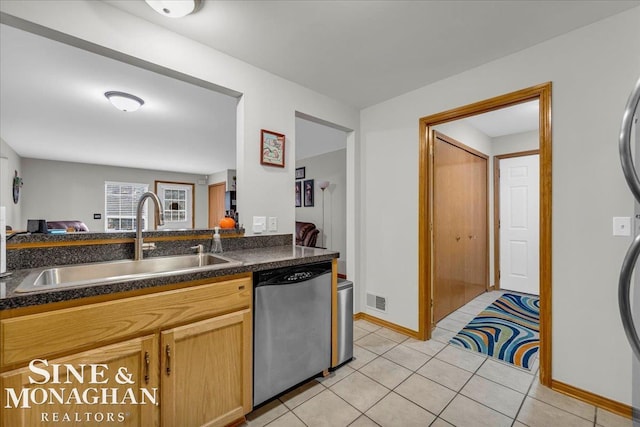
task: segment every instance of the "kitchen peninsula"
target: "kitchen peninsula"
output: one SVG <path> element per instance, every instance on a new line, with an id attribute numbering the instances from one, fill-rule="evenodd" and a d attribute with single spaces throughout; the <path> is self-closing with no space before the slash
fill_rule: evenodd
<path id="1" fill-rule="evenodd" d="M 1 408 L 2 425 L 32 425 L 43 422 L 44 417 L 81 415 L 86 412 L 103 418 L 125 419 L 124 425 L 175 425 L 176 419 L 183 425 L 227 425 L 243 419 L 244 415 L 252 410 L 253 272 L 275 268 L 327 261 L 333 261 L 332 288 L 337 284 L 336 260 L 338 253 L 322 249 L 293 246 L 291 235 L 241 237 L 229 235 L 223 239 L 224 257 L 234 261 L 233 266 L 193 272 L 171 274 L 99 285 L 33 293 L 16 293 L 15 288 L 34 270 L 54 265 L 77 263 L 80 259 L 113 259 L 115 251 L 131 252 L 132 236 L 106 236 L 102 233 L 73 234 L 65 236 L 16 236 L 8 245 L 8 262 L 13 275 L 0 281 L 0 380 L 3 389 L 14 391 L 11 408 Z M 45 405 L 32 404 L 43 398 L 29 380 L 34 359 L 47 360 L 50 366 L 57 365 L 73 384 L 66 386 L 82 396 L 98 387 L 107 387 L 119 396 L 133 396 L 130 387 L 148 398 L 146 404 L 123 404 L 119 399 L 102 399 L 89 406 L 81 399 L 70 405 L 68 400 Z M 190 254 L 194 245 L 203 244 L 205 252 L 212 236 L 208 229 L 174 232 L 145 232 L 145 241 L 157 243 L 154 255 L 168 256 Z M 83 365 L 103 366 L 105 386 L 79 381 L 72 370 Z M 126 372 L 131 381 L 125 384 L 115 381 L 118 372 Z M 46 389 L 61 386 L 50 383 L 38 387 Z M 15 264 L 28 267 L 15 270 Z M 30 388 L 32 394 L 20 392 Z M 336 314 L 332 302 L 332 317 Z M 123 259 L 121 252 L 115 259 Z"/>

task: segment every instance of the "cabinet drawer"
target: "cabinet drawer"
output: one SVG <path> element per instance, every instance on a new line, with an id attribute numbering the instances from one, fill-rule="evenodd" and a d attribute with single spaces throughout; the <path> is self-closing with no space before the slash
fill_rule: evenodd
<path id="1" fill-rule="evenodd" d="M 29 361 L 35 358 L 44 358 L 82 349 L 91 348 L 104 343 L 155 331 L 160 329 L 251 306 L 252 281 L 250 277 L 242 278 L 128 298 L 76 307 L 5 319 L 0 322 L 0 366 L 3 368 Z"/>

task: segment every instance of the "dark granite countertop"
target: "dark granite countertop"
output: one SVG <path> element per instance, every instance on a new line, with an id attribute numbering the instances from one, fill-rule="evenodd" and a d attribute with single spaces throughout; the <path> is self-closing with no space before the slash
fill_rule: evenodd
<path id="1" fill-rule="evenodd" d="M 67 301 L 88 297 L 156 287 L 165 285 L 263 270 L 304 264 L 334 259 L 338 257 L 339 253 L 325 249 L 286 245 L 227 251 L 221 254 L 225 257 L 243 263 L 239 266 L 203 271 L 182 273 L 142 279 L 133 279 L 115 283 L 76 288 L 61 289 L 53 291 L 28 294 L 14 292 L 18 286 L 32 270 L 28 269 L 12 271 L 12 275 L 0 279 L 0 310 L 40 305 L 56 302 Z"/>

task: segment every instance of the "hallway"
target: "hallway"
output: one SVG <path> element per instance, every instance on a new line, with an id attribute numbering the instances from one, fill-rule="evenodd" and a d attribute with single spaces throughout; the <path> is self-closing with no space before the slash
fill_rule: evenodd
<path id="1" fill-rule="evenodd" d="M 329 378 L 313 380 L 248 415 L 248 427 L 291 427 L 318 426 L 337 427 L 396 426 L 471 427 L 484 426 L 491 427 L 504 426 L 523 427 L 576 426 L 631 427 L 631 421 L 601 409 L 540 386 L 537 377 L 537 361 L 531 371 L 523 370 L 449 344 L 449 340 L 471 319 L 503 293 L 499 291 L 481 295 L 441 321 L 434 332 L 432 340 L 426 342 L 418 341 L 362 320 L 355 321 L 354 331 L 354 350 L 355 360 L 337 370 Z"/>

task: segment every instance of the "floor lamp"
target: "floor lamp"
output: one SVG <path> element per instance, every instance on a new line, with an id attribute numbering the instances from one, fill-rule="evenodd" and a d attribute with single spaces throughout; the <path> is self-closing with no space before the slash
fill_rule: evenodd
<path id="1" fill-rule="evenodd" d="M 329 187 L 330 183 L 329 181 L 322 181 L 318 182 L 319 187 L 322 191 L 322 224 L 321 243 L 321 247 L 325 247 L 324 242 L 323 236 L 325 232 L 325 225 L 324 204 L 324 196 L 325 190 Z"/>

